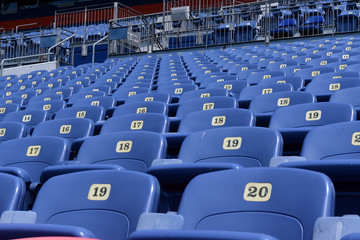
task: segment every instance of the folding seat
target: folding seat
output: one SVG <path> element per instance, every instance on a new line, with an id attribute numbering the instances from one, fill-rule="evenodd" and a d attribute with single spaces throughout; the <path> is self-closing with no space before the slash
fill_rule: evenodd
<path id="1" fill-rule="evenodd" d="M 69 86 L 74 85 L 82 85 L 83 87 L 87 87 L 91 84 L 91 80 L 90 79 L 80 78 L 76 78 L 74 79 L 73 79 L 66 83 L 65 85 Z"/>
<path id="2" fill-rule="evenodd" d="M 70 97 L 74 92 L 74 90 L 67 87 L 58 87 L 60 88 L 52 89 L 48 90 L 43 93 L 46 94 L 44 93 L 49 94 L 55 94 L 62 95 L 65 100 L 70 98 Z"/>
<path id="3" fill-rule="evenodd" d="M 266 71 L 264 72 L 259 72 L 254 74 L 250 74 L 246 80 L 249 84 L 249 85 L 253 85 L 258 84 L 261 80 L 270 78 L 274 77 L 285 76 L 285 73 L 281 71 Z"/>
<path id="4" fill-rule="evenodd" d="M 61 82 L 53 80 L 45 82 L 44 82 L 38 85 L 40 87 L 48 87 L 50 89 L 55 89 L 61 86 L 62 84 Z"/>
<path id="5" fill-rule="evenodd" d="M 274 77 L 262 80 L 257 84 L 260 85 L 271 83 L 277 83 L 279 84 L 284 83 L 288 83 L 292 85 L 294 89 L 295 90 L 299 90 L 303 88 L 304 86 L 304 81 L 300 77 L 290 76 L 285 76 L 281 77 Z"/>
<path id="6" fill-rule="evenodd" d="M 266 72 L 269 70 L 265 69 L 248 69 L 250 70 L 241 71 L 236 74 L 237 78 L 237 79 L 242 80 L 247 80 L 247 79 L 251 74 L 255 74 L 259 72 Z"/>
<path id="7" fill-rule="evenodd" d="M 60 137 L 64 138 L 68 140 L 71 145 L 76 139 L 85 137 L 92 136 L 94 132 L 94 123 L 92 120 L 83 118 L 65 118 L 63 119 L 51 120 L 39 123 L 34 129 L 33 134 L 32 132 L 32 137 L 45 136 L 51 136 Z"/>
<path id="8" fill-rule="evenodd" d="M 169 128 L 169 122 L 168 118 L 165 114 L 155 113 L 148 113 L 144 114 L 125 114 L 116 116 L 109 119 L 104 123 L 101 129 L 101 134 L 124 131 L 148 131 L 161 133 L 168 132 Z"/>
<path id="9" fill-rule="evenodd" d="M 308 62 L 314 59 L 319 59 L 322 57 L 319 55 L 313 54 L 309 54 L 307 55 L 298 57 L 293 60 L 297 62 L 298 62 L 299 65 L 306 65 L 307 63 Z"/>
<path id="10" fill-rule="evenodd" d="M 246 109 L 228 108 L 220 108 L 206 111 L 197 111 L 186 114 L 181 121 L 178 129 L 178 133 L 190 133 L 203 130 L 222 127 L 247 126 L 251 126 L 255 125 L 255 118 L 254 114 L 250 111 Z"/>
<path id="11" fill-rule="evenodd" d="M 22 97 L 16 96 L 10 96 L 12 97 L 0 98 L 0 105 L 5 104 L 11 104 L 9 103 L 20 105 L 18 106 L 23 106 L 24 104 L 24 99 Z"/>
<path id="12" fill-rule="evenodd" d="M 91 106 L 74 106 L 62 109 L 55 114 L 55 118 L 53 119 L 72 118 L 87 118 L 93 120 L 96 124 L 96 122 L 104 120 L 105 115 L 105 111 L 103 107 L 90 105 Z"/>
<path id="13" fill-rule="evenodd" d="M 4 89 L 6 90 L 1 90 L 0 93 L 1 94 L 5 97 L 8 97 L 15 93 L 16 93 L 20 92 L 18 90 L 10 89 Z"/>
<path id="14" fill-rule="evenodd" d="M 47 120 L 48 116 L 48 115 L 47 111 L 40 109 L 28 109 L 24 110 L 18 111 L 8 113 L 3 119 L 4 122 L 18 122 L 23 123 L 26 125 L 26 129 L 27 135 L 30 135 L 33 128 L 39 123 Z"/>
<path id="15" fill-rule="evenodd" d="M 296 76 L 301 77 L 305 82 L 305 84 L 309 83 L 314 77 L 319 75 L 321 74 L 334 72 L 335 70 L 334 68 L 330 67 L 310 67 L 312 68 L 307 68 L 296 71 L 297 72 L 293 75 Z"/>
<path id="16" fill-rule="evenodd" d="M 152 101 L 158 101 L 167 104 L 170 102 L 170 94 L 161 92 L 152 92 L 148 93 L 144 93 L 133 95 L 126 99 L 125 104 L 137 102 Z"/>
<path id="17" fill-rule="evenodd" d="M 0 142 L 2 142 L 13 139 L 21 138 L 25 136 L 26 134 L 26 125 L 22 123 L 14 122 L 0 122 Z"/>
<path id="18" fill-rule="evenodd" d="M 108 110 L 110 108 L 114 107 L 116 102 L 114 98 L 110 96 L 99 96 L 97 97 L 85 98 L 77 100 L 73 105 L 74 107 L 83 106 L 93 105 L 94 106 L 100 106 L 104 108 L 104 110 Z"/>
<path id="19" fill-rule="evenodd" d="M 52 79 L 52 81 L 56 81 L 61 83 L 63 85 L 70 81 L 70 76 L 65 75 L 62 75 L 58 76 Z"/>
<path id="20" fill-rule="evenodd" d="M 352 51 L 348 51 L 350 52 L 341 52 L 333 54 L 330 56 L 334 58 L 335 57 L 339 59 L 341 61 L 359 61 L 360 55 L 359 57 L 360 53 L 360 52 Z"/>
<path id="21" fill-rule="evenodd" d="M 307 18 L 303 26 L 299 28 L 299 32 L 302 36 L 315 35 L 322 34 L 323 32 L 323 25 L 325 21 L 324 17 L 321 15 L 315 15 Z"/>
<path id="22" fill-rule="evenodd" d="M 248 86 L 248 84 L 246 81 L 240 80 L 227 80 L 229 81 L 224 81 L 220 82 L 212 83 L 207 86 L 206 89 L 214 89 L 219 88 L 228 90 L 233 97 L 238 98 L 240 93 L 244 88 Z"/>
<path id="23" fill-rule="evenodd" d="M 43 101 L 56 100 L 63 100 L 63 96 L 58 94 L 43 94 L 41 95 L 32 97 L 29 101 L 28 104 L 32 103 L 33 102 Z"/>
<path id="24" fill-rule="evenodd" d="M 88 98 L 96 97 L 100 96 L 104 96 L 106 95 L 105 92 L 101 91 L 93 91 L 89 92 L 83 91 L 85 92 L 79 92 L 75 94 L 74 94 L 69 98 L 68 103 L 68 104 L 72 105 L 73 104 L 77 101 L 81 99 Z"/>
<path id="25" fill-rule="evenodd" d="M 331 96 L 329 101 L 331 102 L 340 103 L 347 103 L 352 105 L 356 110 L 358 114 L 357 115 L 359 118 L 360 114 L 360 99 L 357 97 L 360 92 L 360 87 L 354 87 L 352 88 L 342 89 L 333 93 Z"/>
<path id="26" fill-rule="evenodd" d="M 331 95 L 336 91 L 338 91 L 342 89 L 351 88 L 360 86 L 360 78 L 352 78 L 344 77 L 346 78 L 318 79 L 317 80 L 313 79 L 306 87 L 305 90 L 306 92 L 310 92 L 317 96 L 317 100 L 318 102 L 323 101 L 328 101 Z M 319 77 L 321 76 L 323 75 L 319 75 Z"/>
<path id="27" fill-rule="evenodd" d="M 7 167 L 9 172 L 11 172 L 15 175 L 22 177 L 25 181 L 29 181 L 35 183 L 40 181 L 40 174 L 45 167 L 58 164 L 68 159 L 69 150 L 69 144 L 67 140 L 56 137 L 28 137 L 24 138 L 21 138 L 5 141 L 0 144 L 0 149 L 2 153 L 0 157 L 0 165 L 3 167 Z"/>
<path id="28" fill-rule="evenodd" d="M 293 87 L 291 84 L 287 83 L 277 84 L 279 83 L 267 83 L 269 84 L 264 84 L 245 87 L 240 93 L 239 98 L 239 106 L 247 108 L 252 100 L 257 96 L 259 95 L 272 94 L 270 93 L 289 91 L 293 91 Z"/>
<path id="29" fill-rule="evenodd" d="M 332 57 L 327 57 L 323 58 L 313 59 L 311 60 L 306 63 L 307 65 L 311 65 L 315 67 L 326 66 L 330 63 L 339 62 L 339 59 L 335 57 L 331 56 Z"/>
<path id="30" fill-rule="evenodd" d="M 292 76 L 298 71 L 302 69 L 308 68 L 312 68 L 312 66 L 308 65 L 297 65 L 299 66 L 294 65 L 296 66 L 285 67 L 287 68 L 282 68 L 282 70 L 285 74 L 287 76 Z"/>
<path id="31" fill-rule="evenodd" d="M 167 105 L 163 102 L 157 101 L 137 101 L 135 102 L 127 103 L 116 107 L 113 113 L 112 117 L 120 116 L 126 114 L 131 114 L 158 113 L 167 115 L 168 111 Z"/>
<path id="32" fill-rule="evenodd" d="M 269 127 L 280 131 L 284 139 L 285 147 L 285 154 L 292 153 L 298 154 L 304 138 L 309 131 L 310 130 L 315 127 L 333 123 L 341 122 L 354 121 L 356 120 L 356 111 L 351 104 L 322 102 L 323 103 L 313 103 L 299 104 L 277 109 L 273 114 L 270 121 Z"/>
<path id="33" fill-rule="evenodd" d="M 6 173 L 0 172 L 0 185 L 3 192 L 2 196 L 0 199 L 0 213 L 4 213 L 2 212 L 7 211 L 21 210 L 23 205 L 24 199 L 25 198 L 26 186 L 24 182 L 21 178 Z"/>
<path id="34" fill-rule="evenodd" d="M 327 66 L 329 67 L 333 67 L 337 73 L 338 72 L 345 71 L 347 68 L 353 65 L 359 64 L 360 62 L 351 60 L 346 61 L 338 62 L 328 64 Z"/>
<path id="35" fill-rule="evenodd" d="M 209 173 L 198 176 L 191 181 L 185 190 L 176 216 L 184 220 L 177 228 L 161 230 L 163 228 L 153 228 L 153 220 L 142 228 L 141 221 L 138 226 L 139 229 L 130 236 L 130 240 L 143 239 L 198 239 L 192 237 L 192 233 L 196 234 L 197 231 L 212 230 L 206 233 L 210 236 L 218 231 L 247 232 L 267 234 L 280 239 L 312 239 L 314 225 L 317 218 L 332 216 L 334 209 L 334 199 L 335 191 L 330 179 L 326 175 L 315 172 L 296 169 L 274 168 L 247 168 Z M 154 219 L 162 218 L 159 214 L 155 214 Z M 176 220 L 172 219 L 169 225 L 173 226 Z M 310 193 L 313 197 L 305 197 Z M 284 202 L 284 194 L 288 196 Z M 238 239 L 253 239 L 244 237 Z"/>
<path id="36" fill-rule="evenodd" d="M 28 223 L 29 224 L 9 223 L 1 224 L 1 235 L 13 238 L 31 236 L 73 236 L 107 240 L 114 239 L 127 239 L 128 235 L 135 230 L 138 219 L 142 213 L 156 212 L 159 204 L 158 200 L 160 192 L 157 180 L 152 176 L 140 173 L 130 171 L 106 170 L 98 171 L 89 171 L 73 173 L 54 177 L 45 182 L 40 190 L 32 210 L 37 216 L 34 224 Z M 74 197 L 64 202 L 63 196 L 68 194 Z M 64 237 L 51 237 L 62 239 Z M 67 239 L 78 239 L 70 237 Z M 61 186 L 69 186 L 65 188 Z M 130 184 L 123 184 L 125 182 Z"/>
<path id="37" fill-rule="evenodd" d="M 229 96 L 229 92 L 225 89 L 217 88 L 211 88 L 207 89 L 203 89 L 188 91 L 181 95 L 180 100 L 179 98 L 179 103 L 181 103 L 185 101 L 193 99 L 210 97 L 215 96 Z"/>
<path id="38" fill-rule="evenodd" d="M 200 87 L 202 88 L 206 87 L 205 88 L 209 85 L 213 83 L 220 82 L 228 81 L 237 80 L 237 77 L 234 75 L 222 75 L 224 76 L 209 77 L 200 82 Z"/>
<path id="39" fill-rule="evenodd" d="M 172 99 L 172 102 L 177 101 L 181 97 L 183 93 L 190 91 L 196 90 L 198 88 L 197 85 L 193 84 L 181 84 L 177 85 L 169 85 L 165 86 L 161 85 L 158 86 L 158 92 L 162 92 L 169 93 Z"/>
<path id="40" fill-rule="evenodd" d="M 114 92 L 112 96 L 115 98 L 118 103 L 122 103 L 125 102 L 128 97 L 139 94 L 144 93 L 149 93 L 151 89 L 142 87 L 137 88 L 127 87 L 120 87 Z"/>
<path id="41" fill-rule="evenodd" d="M 284 92 L 278 92 L 270 94 L 260 95 L 256 96 L 250 103 L 249 110 L 255 113 L 256 117 L 256 122 L 258 126 L 268 126 L 271 117 L 273 113 L 276 109 L 293 105 L 305 103 L 312 103 L 316 102 L 316 98 L 312 93 L 299 91 L 288 91 Z"/>
<path id="42" fill-rule="evenodd" d="M 278 71 L 283 69 L 281 68 L 285 68 L 291 66 L 297 66 L 298 64 L 297 62 L 293 61 L 281 61 L 279 62 L 269 63 L 267 67 L 266 68 L 271 71 Z"/>
<path id="43" fill-rule="evenodd" d="M 183 118 L 185 115 L 191 112 L 200 111 L 204 111 L 213 109 L 224 108 L 237 108 L 237 103 L 236 99 L 232 97 L 218 96 L 215 96 L 211 97 L 194 99 L 182 102 L 179 106 L 176 113 L 176 117 L 179 119 Z"/>
<path id="44" fill-rule="evenodd" d="M 1 76 L 0 78 L 0 82 L 9 81 L 18 77 L 17 75 L 4 75 L 6 76 Z"/>
<path id="45" fill-rule="evenodd" d="M 258 69 L 258 65 L 256 64 L 242 63 L 244 64 L 240 64 L 238 65 L 236 64 L 229 68 L 228 72 L 227 73 L 231 75 L 235 75 L 240 71 L 246 71 L 252 69 Z"/>
<path id="46" fill-rule="evenodd" d="M 98 85 L 92 84 L 91 86 L 84 88 L 82 88 L 79 92 L 79 93 L 86 92 L 88 93 L 93 92 L 100 91 L 105 92 L 106 95 L 110 95 L 111 93 L 111 88 L 110 86 L 102 85 Z"/>
<path id="47" fill-rule="evenodd" d="M 27 111 L 28 110 L 35 109 L 43 110 L 47 112 L 48 113 L 48 117 L 51 119 L 55 113 L 65 108 L 66 106 L 66 102 L 62 100 L 49 100 L 47 101 L 38 101 L 30 103 L 26 106 Z"/>

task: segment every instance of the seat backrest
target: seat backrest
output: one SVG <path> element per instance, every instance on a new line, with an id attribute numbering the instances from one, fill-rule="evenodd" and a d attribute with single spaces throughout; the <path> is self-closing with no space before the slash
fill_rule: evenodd
<path id="1" fill-rule="evenodd" d="M 213 97 L 201 98 L 185 101 L 180 104 L 177 111 L 176 116 L 177 117 L 181 118 L 183 117 L 187 114 L 191 112 L 207 110 L 215 109 L 220 108 L 235 108 L 237 107 L 237 103 L 236 99 L 232 97 L 219 96 L 215 96 Z"/>
<path id="2" fill-rule="evenodd" d="M 229 94 L 227 90 L 226 89 L 216 88 L 212 89 L 210 88 L 208 89 L 202 89 L 190 91 L 186 92 L 182 94 L 179 100 L 179 103 L 183 102 L 187 100 L 191 100 L 193 99 L 210 97 L 215 96 L 228 96 Z"/>
<path id="3" fill-rule="evenodd" d="M 313 230 L 316 219 L 320 217 L 332 216 L 334 209 L 334 200 L 335 192 L 331 180 L 325 175 L 317 172 L 298 169 L 282 168 L 248 168 L 244 169 L 221 171 L 199 175 L 188 184 L 182 198 L 179 208 L 178 213 L 184 217 L 183 230 L 219 230 L 260 233 L 268 234 L 279 239 L 286 239 L 299 240 L 312 239 Z"/>
<path id="4" fill-rule="evenodd" d="M 80 106 L 74 107 L 76 106 L 65 108 L 57 112 L 55 116 L 55 119 L 66 118 L 87 118 L 92 120 L 95 122 L 99 121 L 104 119 L 105 113 L 104 108 L 100 106 L 95 106 L 92 105 L 88 106 Z"/>
<path id="5" fill-rule="evenodd" d="M 142 213 L 157 211 L 160 191 L 158 182 L 155 178 L 149 175 L 141 173 L 129 171 L 124 171 L 98 170 L 73 173 L 54 177 L 45 182 L 40 191 L 37 197 L 32 210 L 37 213 L 37 223 L 58 224 L 76 226 L 85 228 L 89 230 L 101 239 L 126 239 L 131 232 L 135 231 L 138 219 Z"/>
<path id="6" fill-rule="evenodd" d="M 126 131 L 114 133 L 103 134 L 86 139 L 83 144 L 82 144 L 76 159 L 80 164 L 94 164 L 98 163 L 105 164 L 115 164 L 130 170 L 145 171 L 151 164 L 154 159 L 165 158 L 166 150 L 167 150 L 166 141 L 163 135 L 159 133 L 140 131 Z"/>
<path id="7" fill-rule="evenodd" d="M 118 101 L 126 101 L 127 98 L 131 96 L 143 93 L 148 93 L 150 92 L 150 88 L 142 87 L 137 88 L 129 87 L 119 87 L 113 94 L 112 96 Z"/>
<path id="8" fill-rule="evenodd" d="M 356 87 L 360 86 L 360 78 L 335 78 L 337 79 L 332 79 L 314 80 L 306 86 L 305 90 L 306 92 L 310 92 L 316 95 L 323 94 L 332 94 L 337 91 L 348 88 Z"/>
<path id="9" fill-rule="evenodd" d="M 208 89 L 215 88 L 222 88 L 226 89 L 236 98 L 238 98 L 241 91 L 244 88 L 249 84 L 245 81 L 237 80 L 230 80 L 228 81 L 218 82 L 209 84 L 206 88 Z"/>
<path id="10" fill-rule="evenodd" d="M 355 121 L 353 122 L 345 122 L 325 125 L 312 129 L 307 135 L 304 140 L 301 156 L 302 156 L 309 160 L 337 159 L 355 159 L 360 157 L 360 134 L 359 132 L 360 122 Z"/>
<path id="11" fill-rule="evenodd" d="M 311 127 L 340 122 L 352 121 L 356 120 L 356 112 L 353 107 L 349 104 L 341 103 L 335 103 L 323 102 L 319 103 L 308 103 L 295 105 L 277 109 L 273 114 L 268 127 L 278 129 L 283 128 L 292 128 Z"/>
<path id="12" fill-rule="evenodd" d="M 167 105 L 170 101 L 170 94 L 161 92 L 151 92 L 149 93 L 144 93 L 133 95 L 126 99 L 126 104 L 131 103 L 137 102 L 152 101 L 156 101 L 163 102 Z"/>
<path id="13" fill-rule="evenodd" d="M 9 113 L 18 111 L 20 109 L 19 104 L 13 103 L 2 103 L 4 104 L 0 104 L 0 120 L 1 120 Z"/>
<path id="14" fill-rule="evenodd" d="M 38 124 L 33 131 L 32 136 L 52 136 L 61 137 L 67 139 L 71 143 L 76 139 L 85 137 L 92 136 L 94 131 L 94 123 L 91 119 L 81 118 L 65 118 L 63 119 L 59 119 L 46 121 Z"/>
<path id="15" fill-rule="evenodd" d="M 186 114 L 180 123 L 178 130 L 179 133 L 189 133 L 209 129 L 223 127 L 248 126 L 252 126 L 255 125 L 255 118 L 254 114 L 250 111 L 246 109 L 230 108 L 223 108 L 221 109 L 214 109 L 206 111 L 197 111 Z"/>
<path id="16" fill-rule="evenodd" d="M 73 104 L 77 101 L 84 98 L 89 98 L 101 96 L 105 96 L 105 92 L 101 91 L 92 91 L 90 92 L 79 92 L 75 94 L 74 94 L 70 97 L 68 102 L 69 104 Z"/>
<path id="17" fill-rule="evenodd" d="M 185 163 L 206 162 L 226 162 L 235 163 L 247 167 L 253 167 L 268 166 L 271 158 L 282 154 L 282 149 L 283 143 L 281 135 L 278 131 L 271 129 L 259 127 L 226 127 L 195 132 L 186 137 L 183 143 L 182 143 L 178 157 L 180 159 Z M 259 146 L 261 146 L 261 151 L 259 151 Z"/>
<path id="18" fill-rule="evenodd" d="M 62 109 L 65 108 L 66 104 L 67 103 L 63 100 L 58 100 L 54 99 L 56 100 L 40 101 L 38 101 L 30 103 L 26 106 L 26 109 L 38 109 L 46 111 L 50 114 L 53 114 Z"/>
<path id="19" fill-rule="evenodd" d="M 256 96 L 250 103 L 249 109 L 255 113 L 270 113 L 275 111 L 276 109 L 293 105 L 305 103 L 312 103 L 316 101 L 316 99 L 314 95 L 310 93 L 306 92 L 298 91 L 291 91 L 287 92 L 278 92 L 270 94 L 260 95 Z"/>
<path id="20" fill-rule="evenodd" d="M 0 122 L 0 142 L 23 137 L 26 135 L 26 125 L 22 123 L 14 122 Z"/>
<path id="21" fill-rule="evenodd" d="M 167 114 L 168 110 L 167 106 L 165 103 L 156 101 L 145 101 L 143 102 L 138 102 L 128 103 L 118 106 L 115 110 L 113 114 L 113 117 L 122 115 L 127 114 L 132 114 L 136 113 L 140 114 L 145 113 L 156 113 Z"/>
<path id="22" fill-rule="evenodd" d="M 169 121 L 167 115 L 158 113 L 147 113 L 145 114 L 128 114 L 120 115 L 116 117 L 112 117 L 105 122 L 101 129 L 101 134 L 114 132 L 125 131 L 148 131 L 162 133 L 169 131 Z"/>
<path id="23" fill-rule="evenodd" d="M 26 186 L 24 182 L 21 178 L 5 173 L 0 173 L 0 186 L 2 190 L 1 198 L 0 199 L 0 213 L 3 213 L 4 211 L 21 210 L 23 205 L 24 199 L 25 198 Z"/>
<path id="24" fill-rule="evenodd" d="M 85 98 L 77 100 L 73 105 L 74 107 L 81 106 L 93 105 L 94 106 L 102 106 L 105 110 L 111 107 L 114 107 L 116 102 L 114 98 L 110 96 L 99 96 L 97 97 Z"/>
<path id="25" fill-rule="evenodd" d="M 69 144 L 67 140 L 56 137 L 50 137 L 31 137 L 15 139 L 6 141 L 0 144 L 0 149 L 1 153 L 0 160 L 0 165 L 3 166 L 18 167 L 26 170 L 29 175 L 32 182 L 39 182 L 41 172 L 45 167 L 54 165 L 68 159 L 69 151 Z"/>
<path id="26" fill-rule="evenodd" d="M 28 109 L 19 111 L 15 112 L 12 112 L 6 115 L 3 120 L 5 122 L 17 122 L 24 123 L 27 127 L 27 132 L 30 133 L 30 130 L 39 123 L 47 120 L 48 114 L 46 111 L 39 109 Z"/>
<path id="27" fill-rule="evenodd" d="M 360 87 L 352 87 L 354 88 L 349 88 L 340 90 L 333 93 L 329 101 L 332 102 L 344 103 L 348 103 L 354 106 L 355 107 L 359 107 L 360 105 L 360 99 L 356 96 L 359 96 L 360 92 Z"/>
<path id="28" fill-rule="evenodd" d="M 277 84 L 279 83 L 270 83 L 266 84 L 250 86 L 245 88 L 240 92 L 239 99 L 242 100 L 251 100 L 255 98 L 256 96 L 261 95 L 270 94 L 276 92 L 292 91 L 293 90 L 293 86 L 291 84 L 287 83 Z"/>

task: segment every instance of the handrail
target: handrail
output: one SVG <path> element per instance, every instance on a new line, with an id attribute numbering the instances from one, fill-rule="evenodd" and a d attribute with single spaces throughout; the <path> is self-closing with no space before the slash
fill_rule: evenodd
<path id="1" fill-rule="evenodd" d="M 31 55 L 19 57 L 11 58 L 3 59 L 1 62 L 1 69 L 0 76 L 3 76 L 4 64 L 6 61 L 10 61 L 23 59 L 30 58 L 45 56 L 48 56 L 56 53 L 43 53 L 41 54 Z"/>
<path id="2" fill-rule="evenodd" d="M 50 53 L 52 49 L 58 46 L 67 41 L 75 36 L 75 33 L 70 36 L 66 38 L 58 43 L 54 45 L 48 49 L 48 53 Z"/>
<path id="3" fill-rule="evenodd" d="M 95 59 L 95 48 L 97 44 L 103 41 L 108 38 L 109 35 L 107 35 L 105 36 L 93 44 L 92 55 L 92 62 L 94 65 Z"/>
<path id="4" fill-rule="evenodd" d="M 28 24 L 24 24 L 18 25 L 17 24 L 15 33 L 19 32 L 18 31 L 19 26 L 20 27 L 29 26 L 36 25 L 40 25 L 40 30 L 41 28 L 41 24 L 39 23 L 30 23 Z"/>

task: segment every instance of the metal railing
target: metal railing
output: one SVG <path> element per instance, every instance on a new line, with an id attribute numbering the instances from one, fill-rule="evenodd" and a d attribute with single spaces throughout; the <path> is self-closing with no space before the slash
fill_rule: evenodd
<path id="1" fill-rule="evenodd" d="M 192 1 L 188 0 L 181 1 L 166 1 L 164 12 L 150 15 L 121 18 L 111 20 L 110 28 L 109 55 L 124 54 L 135 52 L 150 52 L 165 49 L 176 49 L 196 47 L 206 47 L 214 45 L 220 45 L 256 41 L 262 41 L 266 42 L 276 39 L 292 38 L 330 34 L 355 32 L 359 31 L 360 12 L 356 2 L 352 3 L 348 1 L 317 2 L 309 1 L 277 1 L 273 0 L 240 4 L 235 1 L 199 0 Z M 183 6 L 188 12 L 184 13 L 184 19 L 175 21 L 170 8 Z M 122 31 L 121 37 L 111 34 Z"/>

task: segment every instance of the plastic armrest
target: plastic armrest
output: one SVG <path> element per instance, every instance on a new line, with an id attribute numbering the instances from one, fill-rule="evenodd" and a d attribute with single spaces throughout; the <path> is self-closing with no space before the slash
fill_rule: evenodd
<path id="1" fill-rule="evenodd" d="M 136 230 L 156 230 L 165 229 L 178 230 L 182 228 L 184 220 L 183 216 L 179 215 L 175 213 L 166 213 L 168 214 L 160 213 L 143 213 L 140 217 L 137 226 Z"/>
<path id="2" fill-rule="evenodd" d="M 318 240 L 339 239 L 351 233 L 360 233 L 360 217 L 357 215 L 345 215 L 341 217 L 321 217 L 316 220 L 314 227 L 313 240 Z"/>
<path id="3" fill-rule="evenodd" d="M 10 174 L 19 177 L 23 179 L 25 183 L 31 182 L 30 176 L 29 175 L 26 171 L 26 170 L 16 167 L 0 167 L 0 172 Z"/>
<path id="4" fill-rule="evenodd" d="M 283 163 L 292 162 L 306 161 L 307 159 L 303 157 L 295 156 L 274 156 L 276 157 L 272 157 L 269 164 L 269 167 L 276 167 Z"/>

